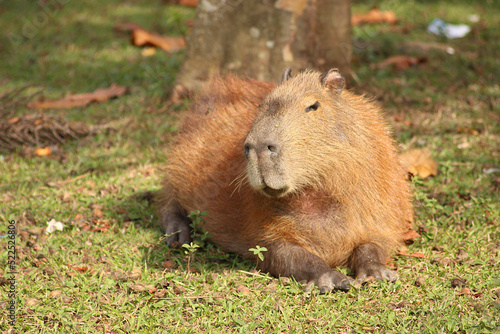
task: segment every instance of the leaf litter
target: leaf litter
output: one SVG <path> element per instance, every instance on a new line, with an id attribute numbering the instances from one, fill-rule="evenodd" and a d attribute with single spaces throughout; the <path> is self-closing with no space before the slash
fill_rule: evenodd
<path id="1" fill-rule="evenodd" d="M 90 135 L 94 135 L 104 130 L 112 129 L 108 125 L 89 126 L 81 122 L 69 122 L 62 116 L 37 113 L 26 115 L 18 116 L 8 119 L 1 117 L 5 115 L 0 111 L 0 132 L 3 136 L 0 136 L 0 149 L 11 151 L 23 147 L 35 147 L 38 149 L 33 153 L 39 156 L 48 156 L 54 153 L 55 145 L 60 144 L 64 144 L 69 140 L 77 140 L 85 138 Z"/>
<path id="2" fill-rule="evenodd" d="M 89 93 L 85 93 L 70 95 L 60 99 L 56 100 L 41 100 L 35 101 L 28 103 L 28 107 L 34 109 L 63 109 L 77 107 L 83 107 L 93 102 L 103 102 L 107 101 L 111 98 L 118 97 L 126 93 L 127 89 L 126 87 L 121 86 L 113 84 L 108 88 L 98 89 L 93 92 Z"/>

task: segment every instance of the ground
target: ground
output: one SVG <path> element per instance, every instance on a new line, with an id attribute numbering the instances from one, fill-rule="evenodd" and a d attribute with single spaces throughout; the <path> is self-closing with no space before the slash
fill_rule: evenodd
<path id="1" fill-rule="evenodd" d="M 372 97 L 384 110 L 402 150 L 425 147 L 439 164 L 438 176 L 413 180 L 416 213 L 415 228 L 422 236 L 393 255 L 389 265 L 397 270 L 400 278 L 395 284 L 370 282 L 345 292 L 303 294 L 300 283 L 253 273 L 254 264 L 209 245 L 188 256 L 181 250 L 168 248 L 156 223 L 155 211 L 144 192 L 158 190 L 169 144 L 178 128 L 178 119 L 189 102 L 168 106 L 168 95 L 183 54 L 160 51 L 149 55 L 129 42 L 129 34 L 112 29 L 116 23 L 132 22 L 163 35 L 180 36 L 188 34 L 188 20 L 193 18 L 195 10 L 158 1 L 90 1 L 78 2 L 56 1 L 14 1 L 0 3 L 0 104 L 1 122 L 39 112 L 27 107 L 27 102 L 40 99 L 57 99 L 70 94 L 90 92 L 116 84 L 127 87 L 128 93 L 108 101 L 78 108 L 45 110 L 42 114 L 97 130 L 86 137 L 52 146 L 50 156 L 37 156 L 34 146 L 0 151 L 0 278 L 0 307 L 7 315 L 10 301 L 15 301 L 17 333 L 220 332 L 292 333 L 296 332 L 471 333 L 499 332 L 500 303 L 500 193 L 500 85 L 500 30 L 499 5 L 493 1 L 400 2 L 392 1 L 353 3 L 353 13 L 365 13 L 376 4 L 382 10 L 393 10 L 399 23 L 355 26 L 353 30 L 353 78 L 350 88 Z M 450 23 L 471 25 L 472 30 L 465 38 L 450 40 L 427 33 L 426 26 L 437 16 Z M 15 298 L 10 295 L 11 285 L 8 261 L 9 222 L 17 227 Z M 393 55 L 421 56 L 419 64 L 401 70 L 375 65 Z M 438 50 L 418 51 L 428 43 L 446 44 L 455 50 L 454 55 Z M 46 234 L 47 221 L 63 222 L 64 230 Z M 8 317 L 0 318 L 0 330 L 12 333 Z"/>

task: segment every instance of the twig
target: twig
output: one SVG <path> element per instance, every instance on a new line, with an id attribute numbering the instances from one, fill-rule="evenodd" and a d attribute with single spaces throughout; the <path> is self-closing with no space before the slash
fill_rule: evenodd
<path id="1" fill-rule="evenodd" d="M 268 276 L 265 276 L 261 274 L 257 273 L 254 273 L 242 270 L 239 270 L 239 272 L 243 273 L 248 275 L 255 276 L 263 278 L 270 280 L 272 280 L 274 279 Z"/>

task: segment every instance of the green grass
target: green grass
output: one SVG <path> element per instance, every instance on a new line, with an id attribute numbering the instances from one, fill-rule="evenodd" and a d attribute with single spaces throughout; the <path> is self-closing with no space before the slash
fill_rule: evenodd
<path id="1" fill-rule="evenodd" d="M 338 333 L 487 333 L 500 331 L 500 226 L 500 175 L 483 171 L 500 165 L 500 67 L 497 60 L 500 53 L 499 6 L 495 1 L 397 2 L 392 1 L 353 3 L 353 12 L 364 12 L 377 3 L 382 10 L 394 10 L 400 21 L 396 26 L 382 25 L 354 27 L 353 69 L 357 78 L 353 88 L 372 97 L 384 107 L 402 149 L 427 147 L 438 162 L 440 171 L 436 177 L 415 182 L 416 228 L 423 235 L 406 251 L 426 254 L 424 258 L 393 256 L 400 278 L 395 284 L 375 283 L 345 292 L 305 295 L 299 282 L 281 282 L 264 275 L 250 275 L 254 264 L 209 245 L 195 252 L 188 272 L 188 256 L 181 250 L 167 248 L 157 225 L 154 209 L 139 193 L 158 189 L 169 143 L 178 127 L 178 111 L 166 106 L 166 99 L 183 55 L 158 52 L 149 58 L 141 55 L 140 49 L 129 45 L 129 35 L 112 31 L 116 23 L 133 22 L 163 34 L 178 35 L 187 34 L 186 21 L 194 16 L 194 10 L 150 1 L 57 1 L 65 6 L 49 9 L 39 6 L 45 2 L 13 1 L 0 3 L 0 94 L 30 84 L 27 95 L 41 88 L 45 98 L 59 98 L 70 92 L 89 92 L 115 83 L 129 87 L 129 93 L 109 102 L 67 110 L 50 110 L 46 112 L 91 125 L 108 124 L 115 130 L 60 146 L 56 157 L 37 157 L 30 153 L 2 151 L 0 158 L 0 276 L 8 277 L 7 222 L 15 219 L 21 233 L 17 235 L 17 333 L 88 333 L 220 332 L 293 333 L 311 332 Z M 391 69 L 378 70 L 369 65 L 401 52 L 400 43 L 410 41 L 449 43 L 457 52 L 453 55 L 430 52 L 427 64 L 394 73 Z M 445 41 L 424 31 L 427 25 L 435 16 L 452 23 L 469 23 L 473 29 L 464 39 Z M 0 330 L 8 332 L 7 305 L 9 284 L 0 285 Z M 66 224 L 65 229 L 46 236 L 42 229 L 51 218 Z M 453 278 L 465 279 L 469 294 L 459 294 L 464 287 L 451 287 Z M 20 103 L 14 111 L 19 115 L 33 112 Z M 467 22 L 467 16 L 474 13 L 481 15 L 478 23 Z M 419 276 L 426 280 L 423 286 L 414 285 Z M 248 288 L 247 293 L 236 291 L 241 284 Z"/>

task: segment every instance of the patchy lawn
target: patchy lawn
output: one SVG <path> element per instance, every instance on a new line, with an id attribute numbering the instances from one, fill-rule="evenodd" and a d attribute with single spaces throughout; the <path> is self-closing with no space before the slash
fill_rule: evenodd
<path id="1" fill-rule="evenodd" d="M 500 193 L 500 85 L 500 29 L 499 5 L 495 1 L 377 2 L 381 10 L 393 10 L 399 21 L 395 24 L 360 25 L 353 28 L 353 90 L 370 95 L 383 106 L 402 149 L 427 148 L 440 165 L 437 177 L 414 181 L 416 218 L 415 228 L 422 236 L 400 254 L 395 254 L 391 263 L 401 276 L 397 283 L 371 283 L 347 292 L 305 295 L 299 283 L 251 273 L 255 265 L 209 245 L 189 256 L 181 250 L 166 248 L 153 208 L 144 192 L 158 190 L 169 142 L 178 129 L 178 115 L 186 106 L 168 107 L 166 101 L 183 53 L 149 52 L 130 44 L 128 33 L 112 29 L 117 23 L 132 22 L 163 35 L 180 36 L 187 34 L 187 21 L 194 17 L 194 9 L 148 1 L 19 1 L 0 3 L 0 44 L 8 47 L 0 48 L 0 121 L 42 113 L 26 107 L 27 103 L 41 98 L 58 99 L 72 94 L 87 93 L 116 84 L 128 88 L 127 93 L 114 99 L 77 108 L 43 110 L 45 118 L 90 129 L 88 135 L 73 140 L 69 135 L 50 147 L 51 155 L 43 156 L 32 146 L 0 151 L 0 307 L 7 316 L 10 298 L 9 221 L 16 221 L 16 329 L 18 333 L 103 332 L 109 333 L 192 332 L 292 333 L 296 332 L 483 333 L 500 331 Z M 426 33 L 426 27 L 436 16 L 450 23 L 466 23 L 473 29 L 465 38 L 449 40 Z M 403 70 L 375 65 L 394 55 L 420 56 L 421 62 Z M 353 13 L 367 12 L 376 2 L 353 3 Z M 62 222 L 65 229 L 46 234 L 47 221 Z M 454 55 L 439 47 L 428 51 L 430 43 L 442 43 L 454 49 Z M 9 317 L 0 317 L 0 330 L 10 332 Z"/>

